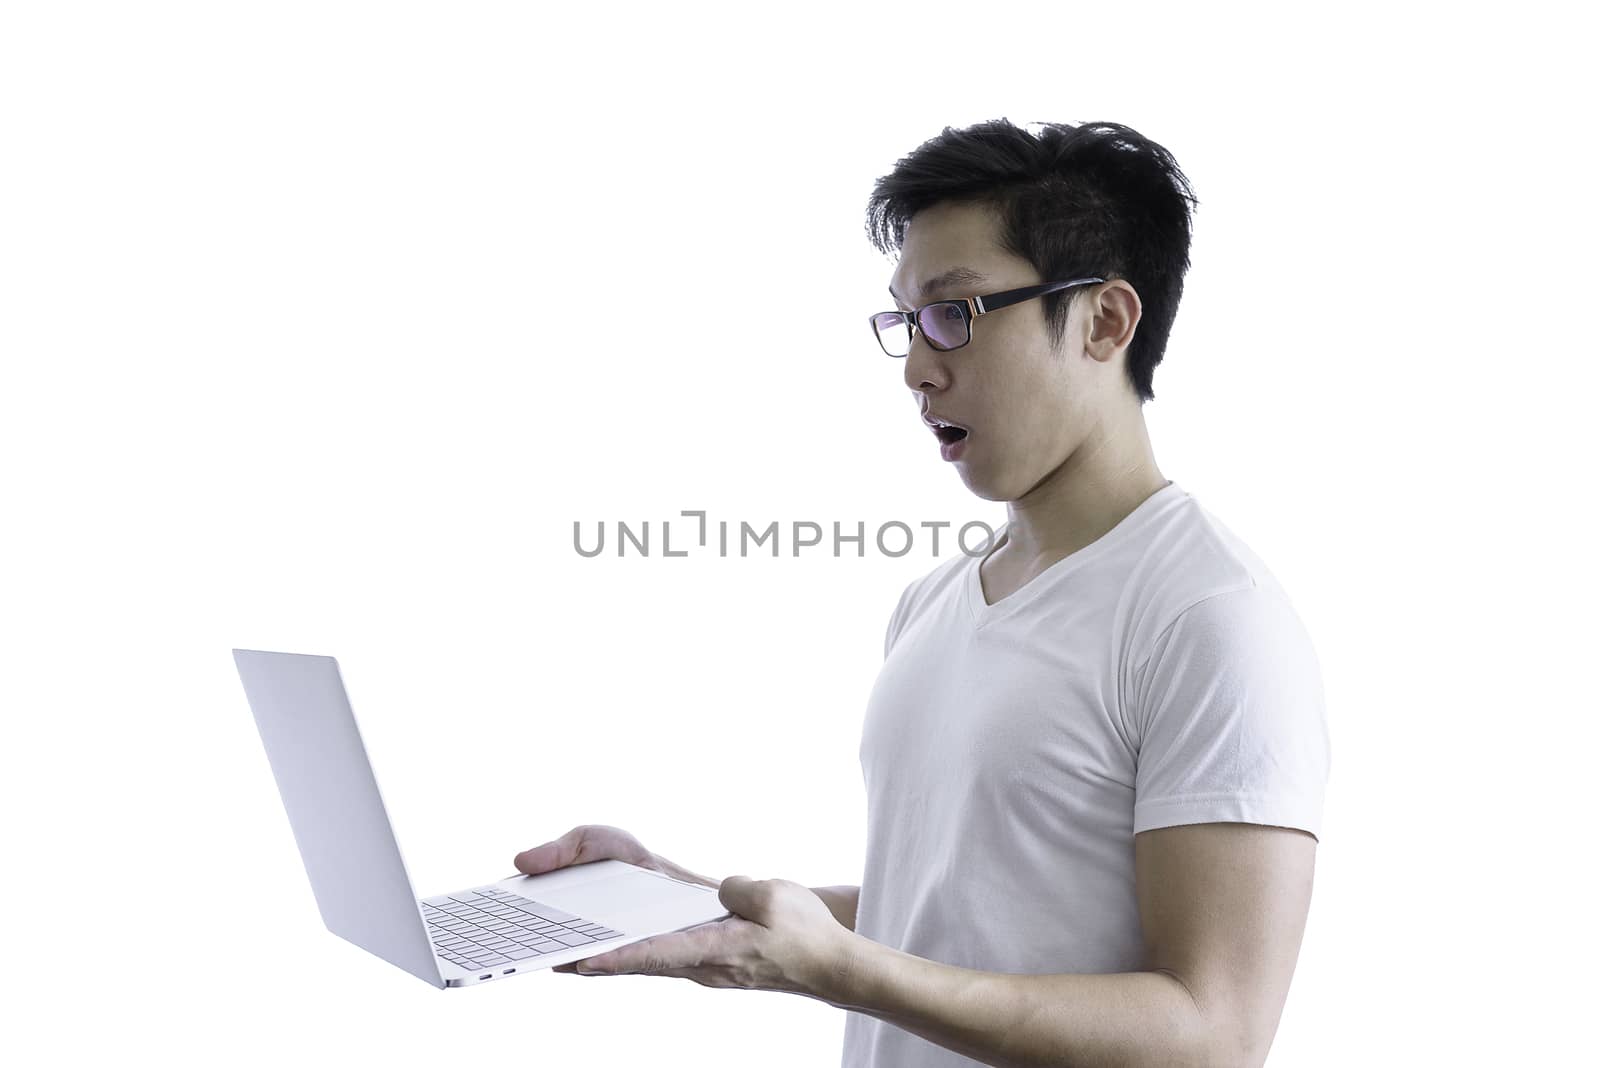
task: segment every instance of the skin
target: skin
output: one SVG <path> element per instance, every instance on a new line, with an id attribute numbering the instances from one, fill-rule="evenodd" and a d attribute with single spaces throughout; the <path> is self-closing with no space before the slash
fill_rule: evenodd
<path id="1" fill-rule="evenodd" d="M 1138 296 L 1126 281 L 1114 280 L 1077 289 L 1062 349 L 1051 347 L 1041 300 L 1032 300 L 974 318 L 970 343 L 952 352 L 936 351 L 918 336 L 903 364 L 904 380 L 918 408 L 971 428 L 963 455 L 953 465 L 968 488 L 980 498 L 1007 502 L 1007 537 L 985 563 L 981 576 L 989 603 L 1000 600 L 1052 564 L 1103 535 L 1166 481 L 1157 467 L 1137 397 L 1125 377 L 1124 359 L 1142 311 Z M 1046 282 L 1029 263 L 996 247 L 994 217 L 978 206 L 938 204 L 918 214 L 908 226 L 899 265 L 889 284 L 904 310 L 939 299 L 997 292 Z M 980 272 L 987 281 L 921 291 L 922 283 L 959 264 Z"/>
<path id="2" fill-rule="evenodd" d="M 715 887 L 731 918 L 644 940 L 555 970 L 590 975 L 647 974 L 686 978 L 706 986 L 785 991 L 877 1017 L 985 1064 L 1004 1066 L 1261 1065 L 1275 1033 L 1299 951 L 1311 897 L 1317 840 L 1301 830 L 1239 823 L 1209 823 L 1149 830 L 1134 838 L 1136 892 L 1144 942 L 1144 969 L 1130 973 L 1021 975 L 964 969 L 912 956 L 854 934 L 856 887 L 807 888 L 791 881 L 733 876 L 715 882 L 664 861 L 617 828 L 582 827 L 514 859 L 527 874 L 613 856 Z M 986 601 L 999 602 L 1055 562 L 1100 537 L 1166 482 L 1156 465 L 1138 400 L 1123 366 L 1142 311 L 1138 295 L 1126 281 L 1079 287 L 1063 342 L 1052 345 L 1038 299 L 975 318 L 971 343 L 953 352 L 938 352 L 917 335 L 902 370 L 917 406 L 972 430 L 955 470 L 974 495 L 1007 503 L 1007 535 L 979 570 Z M 991 293 L 1046 281 L 1026 262 L 998 248 L 996 219 L 980 205 L 940 204 L 919 213 L 910 223 L 891 285 L 905 311 L 935 299 Z M 981 273 L 984 281 L 923 292 L 922 283 L 959 264 Z"/>

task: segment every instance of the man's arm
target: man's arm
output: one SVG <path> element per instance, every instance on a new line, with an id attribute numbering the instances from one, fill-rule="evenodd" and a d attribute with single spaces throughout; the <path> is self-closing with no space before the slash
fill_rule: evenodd
<path id="1" fill-rule="evenodd" d="M 835 886 L 810 888 L 827 906 L 838 922 L 849 930 L 854 932 L 860 887 L 839 885 Z"/>
<path id="2" fill-rule="evenodd" d="M 837 1006 L 873 1016 L 968 1057 L 1001 1068 L 1099 1068 L 1142 1066 L 1253 1067 L 1263 1064 L 1285 1000 L 1309 906 L 1316 839 L 1302 831 L 1241 823 L 1212 823 L 1155 829 L 1135 836 L 1136 889 L 1145 944 L 1145 971 L 1109 974 L 1014 974 L 965 969 L 916 957 L 855 935 L 847 936 L 845 964 L 817 982 L 816 996 Z"/>

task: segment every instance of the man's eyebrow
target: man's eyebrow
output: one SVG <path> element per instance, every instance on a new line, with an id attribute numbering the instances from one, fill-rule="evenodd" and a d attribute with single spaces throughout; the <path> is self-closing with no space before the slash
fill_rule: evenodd
<path id="1" fill-rule="evenodd" d="M 920 289 L 920 295 L 924 297 L 946 286 L 957 284 L 979 284 L 987 281 L 986 276 L 970 268 L 963 266 L 956 266 L 926 281 Z M 896 294 L 891 284 L 889 291 L 892 297 L 909 306 L 911 302 Z"/>

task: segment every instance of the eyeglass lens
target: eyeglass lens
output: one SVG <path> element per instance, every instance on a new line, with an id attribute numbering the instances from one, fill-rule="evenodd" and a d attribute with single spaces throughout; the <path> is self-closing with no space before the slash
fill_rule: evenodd
<path id="1" fill-rule="evenodd" d="M 918 312 L 917 325 L 933 347 L 945 350 L 961 347 L 969 340 L 967 325 L 960 306 L 954 303 L 934 303 Z M 888 312 L 874 316 L 873 325 L 886 352 L 893 356 L 904 356 L 909 353 L 912 337 L 908 313 Z"/>

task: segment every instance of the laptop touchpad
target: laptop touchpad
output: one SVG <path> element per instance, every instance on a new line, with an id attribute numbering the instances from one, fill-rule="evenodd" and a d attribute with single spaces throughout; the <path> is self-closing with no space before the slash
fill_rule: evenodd
<path id="1" fill-rule="evenodd" d="M 643 908 L 656 908 L 675 905 L 717 904 L 716 893 L 709 888 L 699 889 L 641 872 L 625 871 L 613 877 L 594 880 L 567 888 L 540 889 L 536 898 L 557 908 L 580 915 L 602 913 L 624 913 Z"/>

